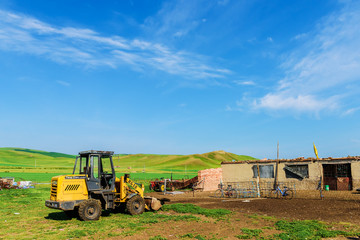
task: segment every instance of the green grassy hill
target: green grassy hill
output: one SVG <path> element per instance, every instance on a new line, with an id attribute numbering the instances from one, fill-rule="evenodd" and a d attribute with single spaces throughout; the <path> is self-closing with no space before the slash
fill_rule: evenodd
<path id="1" fill-rule="evenodd" d="M 202 169 L 215 168 L 219 168 L 222 161 L 228 161 L 237 160 L 235 161 L 251 160 L 256 159 L 251 157 L 242 155 L 238 155 L 230 153 L 223 151 L 216 151 L 208 153 L 201 154 L 183 155 L 165 155 L 143 154 L 128 155 L 124 156 L 114 157 L 115 166 L 122 168 L 142 170 L 152 169 L 158 171 L 182 171 L 186 170 L 190 171 L 192 170 L 197 171 Z"/>
<path id="2" fill-rule="evenodd" d="M 252 157 L 230 153 L 223 151 L 215 151 L 210 153 L 186 155 L 167 155 L 145 154 L 130 154 L 128 155 L 120 154 L 113 157 L 115 167 L 117 172 L 141 172 L 145 170 L 145 172 L 182 172 L 186 171 L 193 172 L 203 169 L 220 167 L 220 163 L 223 161 L 230 161 L 234 160 L 238 161 L 255 159 Z M 76 156 L 59 153 L 27 149 L 19 148 L 0 148 L 0 169 L 10 169 L 31 168 L 34 173 L 36 169 L 44 169 L 47 171 L 57 169 L 61 172 L 61 169 L 72 169 Z"/>
<path id="3" fill-rule="evenodd" d="M 39 168 L 63 168 L 72 167 L 74 163 L 74 160 L 76 156 L 65 154 L 53 152 L 49 152 L 37 150 L 26 149 L 20 148 L 0 148 L 0 167 L 23 167 L 27 168 L 31 167 L 35 168 L 35 166 Z"/>

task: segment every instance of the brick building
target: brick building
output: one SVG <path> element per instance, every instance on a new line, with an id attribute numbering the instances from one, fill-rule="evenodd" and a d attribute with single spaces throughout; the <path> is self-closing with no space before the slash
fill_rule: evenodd
<path id="1" fill-rule="evenodd" d="M 212 191 L 218 189 L 218 185 L 222 179 L 222 168 L 216 168 L 214 169 L 207 169 L 198 171 L 198 181 L 204 181 L 204 191 Z"/>

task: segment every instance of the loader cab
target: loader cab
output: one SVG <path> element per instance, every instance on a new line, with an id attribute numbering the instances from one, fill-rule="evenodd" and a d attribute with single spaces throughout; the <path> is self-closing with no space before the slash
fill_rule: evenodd
<path id="1" fill-rule="evenodd" d="M 80 152 L 76 159 L 73 171 L 73 175 L 84 175 L 80 177 L 85 177 L 87 185 L 89 191 L 104 190 L 113 191 L 115 187 L 115 173 L 112 158 L 114 152 L 110 151 L 97 151 L 91 150 L 89 151 L 84 151 Z"/>

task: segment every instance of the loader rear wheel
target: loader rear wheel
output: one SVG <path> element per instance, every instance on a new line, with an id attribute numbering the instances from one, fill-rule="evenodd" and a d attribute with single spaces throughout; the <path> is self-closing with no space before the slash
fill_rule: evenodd
<path id="1" fill-rule="evenodd" d="M 79 218 L 84 221 L 88 221 L 97 220 L 100 218 L 102 209 L 101 206 L 101 202 L 98 200 L 94 199 L 90 199 L 80 203 L 78 212 L 79 214 Z"/>
<path id="2" fill-rule="evenodd" d="M 145 208 L 145 202 L 143 198 L 138 195 L 135 196 L 128 200 L 126 204 L 126 208 L 129 213 L 129 214 L 134 215 L 142 214 L 144 212 Z"/>

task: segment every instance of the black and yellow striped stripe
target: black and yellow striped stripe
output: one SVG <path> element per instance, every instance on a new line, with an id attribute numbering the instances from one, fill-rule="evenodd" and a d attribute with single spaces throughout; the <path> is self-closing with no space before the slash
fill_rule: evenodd
<path id="1" fill-rule="evenodd" d="M 78 189 L 80 186 L 80 184 L 69 184 L 71 185 L 67 185 L 65 189 L 65 191 L 74 191 L 78 190 Z"/>

